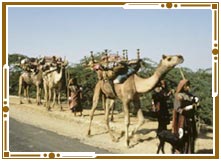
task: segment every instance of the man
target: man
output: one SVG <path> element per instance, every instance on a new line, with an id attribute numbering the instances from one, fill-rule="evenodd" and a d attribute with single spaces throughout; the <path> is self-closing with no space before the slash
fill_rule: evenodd
<path id="1" fill-rule="evenodd" d="M 70 78 L 69 85 L 69 92 L 70 90 L 69 94 L 70 92 L 69 101 L 69 107 L 70 109 L 74 114 L 76 117 L 76 112 L 80 112 L 80 116 L 82 116 L 82 113 L 83 109 L 81 105 L 82 95 L 82 88 L 77 84 L 77 80 L 76 78 L 72 78 L 71 80 Z"/>
<path id="2" fill-rule="evenodd" d="M 195 109 L 199 104 L 199 99 L 191 94 L 190 91 L 190 81 L 185 79 L 184 79 L 179 82 L 179 83 L 176 90 L 174 104 L 173 118 L 172 125 L 172 132 L 177 135 L 178 135 L 179 139 L 182 139 L 184 143 L 183 152 L 186 153 L 194 153 L 195 140 L 197 135 L 196 127 L 195 114 Z"/>
<path id="3" fill-rule="evenodd" d="M 157 112 L 158 124 L 158 128 L 157 133 L 161 132 L 163 130 L 167 130 L 167 126 L 170 122 L 169 118 L 169 114 L 167 100 L 168 100 L 170 95 L 171 95 L 171 92 L 168 92 L 167 85 L 166 87 L 166 82 L 165 80 L 161 80 L 157 86 L 154 90 L 153 94 L 152 95 L 152 104 L 154 108 L 154 111 Z"/>

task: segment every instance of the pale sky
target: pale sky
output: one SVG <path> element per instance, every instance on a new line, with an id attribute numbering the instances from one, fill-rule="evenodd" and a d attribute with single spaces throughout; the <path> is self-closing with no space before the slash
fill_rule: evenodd
<path id="1" fill-rule="evenodd" d="M 32 57 L 36 57 L 42 55 L 56 55 L 66 57 L 71 63 L 78 63 L 85 56 L 89 56 L 91 50 L 95 52 L 100 52 L 105 49 L 109 49 L 116 53 L 118 50 L 121 55 L 123 49 L 128 49 L 129 58 L 136 58 L 136 51 L 138 47 L 141 53 L 141 57 L 147 57 L 158 63 L 161 58 L 162 54 L 182 54 L 185 60 L 182 66 L 193 70 L 204 69 L 212 67 L 212 12 L 210 9 L 202 10 L 182 10 L 168 9 L 164 10 L 158 9 L 139 9 L 128 10 L 118 7 L 82 7 L 78 8 L 74 7 L 9 7 L 8 12 L 8 50 L 9 54 L 18 53 Z"/>

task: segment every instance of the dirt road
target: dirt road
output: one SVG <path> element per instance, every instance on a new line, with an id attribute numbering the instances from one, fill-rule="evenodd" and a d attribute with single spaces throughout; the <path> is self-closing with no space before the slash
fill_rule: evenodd
<path id="1" fill-rule="evenodd" d="M 79 139 L 82 143 L 94 146 L 105 149 L 113 153 L 119 154 L 156 154 L 157 146 L 159 142 L 156 136 L 157 121 L 152 121 L 146 118 L 145 122 L 138 132 L 138 134 L 131 138 L 131 146 L 129 149 L 125 147 L 124 141 L 124 137 L 121 137 L 118 142 L 112 142 L 110 137 L 105 127 L 104 116 L 104 112 L 97 110 L 95 113 L 94 119 L 92 125 L 91 133 L 91 137 L 86 136 L 89 123 L 89 110 L 83 110 L 84 117 L 76 116 L 68 110 L 67 106 L 64 106 L 64 111 L 61 111 L 56 107 L 49 113 L 44 106 L 37 106 L 34 100 L 32 104 L 27 104 L 27 103 L 20 105 L 18 97 L 14 96 L 10 96 L 9 116 L 17 120 L 29 124 L 33 125 L 40 128 L 48 130 L 67 137 Z M 203 129 L 198 138 L 196 142 L 196 153 L 201 154 L 211 154 L 213 151 L 213 138 L 212 127 L 205 126 Z M 115 113 L 114 118 L 115 118 L 114 122 L 110 123 L 111 128 L 117 133 L 115 135 L 119 137 L 124 129 L 124 118 L 123 113 Z M 131 117 L 131 122 L 130 131 L 135 125 L 136 121 L 136 117 Z M 170 145 L 166 144 L 165 147 L 165 152 L 169 155 L 171 151 Z"/>

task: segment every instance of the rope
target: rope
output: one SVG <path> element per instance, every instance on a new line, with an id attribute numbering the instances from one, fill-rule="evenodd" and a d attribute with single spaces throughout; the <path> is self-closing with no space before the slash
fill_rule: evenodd
<path id="1" fill-rule="evenodd" d="M 179 71 L 180 69 L 180 73 L 182 77 L 182 79 L 185 79 L 184 73 L 183 72 L 180 66 Z"/>
<path id="2" fill-rule="evenodd" d="M 45 71 L 44 74 L 44 76 L 48 75 L 48 74 L 57 70 L 57 68 L 54 69 Z"/>

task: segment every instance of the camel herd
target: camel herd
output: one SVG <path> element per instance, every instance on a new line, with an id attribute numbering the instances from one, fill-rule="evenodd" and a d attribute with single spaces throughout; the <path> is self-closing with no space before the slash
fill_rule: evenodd
<path id="1" fill-rule="evenodd" d="M 36 86 L 36 101 L 39 106 L 41 102 L 40 94 L 43 86 L 44 90 L 44 93 L 45 105 L 49 111 L 54 105 L 56 98 L 57 95 L 58 99 L 58 103 L 62 111 L 61 98 L 62 81 L 65 79 L 65 68 L 68 64 L 67 60 L 62 61 L 64 62 L 57 63 L 53 65 L 52 66 L 53 62 L 46 62 L 42 63 L 42 59 L 38 59 L 38 63 L 34 64 L 32 63 L 31 65 L 35 67 L 30 69 L 34 69 L 34 71 L 24 70 L 24 72 L 20 75 L 19 80 L 19 89 L 18 93 L 20 98 L 20 104 L 23 104 L 21 92 L 23 87 L 24 92 L 24 96 L 27 98 L 28 102 L 30 102 L 29 93 L 29 87 L 32 85 Z M 30 64 L 30 62 L 27 62 L 26 66 L 30 66 Z M 53 101 L 51 104 L 52 97 L 52 93 L 53 95 Z"/>
<path id="2" fill-rule="evenodd" d="M 98 80 L 95 86 L 90 115 L 90 121 L 87 133 L 87 135 L 91 135 L 91 126 L 95 110 L 98 104 L 99 98 L 102 93 L 105 105 L 105 116 L 106 126 L 113 141 L 117 141 L 113 133 L 110 128 L 109 123 L 109 116 L 110 110 L 113 106 L 114 102 L 117 97 L 122 102 L 125 120 L 125 144 L 128 148 L 130 144 L 129 134 L 130 116 L 129 114 L 130 104 L 133 103 L 137 114 L 138 122 L 136 128 L 132 132 L 132 136 L 144 122 L 144 117 L 141 109 L 141 105 L 140 101 L 139 94 L 148 92 L 152 90 L 160 79 L 160 78 L 177 65 L 183 63 L 184 59 L 181 55 L 163 55 L 153 75 L 148 78 L 142 78 L 137 75 L 136 72 L 131 74 L 124 82 L 116 84 L 111 83 L 114 93 L 107 90 L 108 84 L 102 79 L 98 79 Z M 50 69 L 45 70 L 45 66 L 41 65 L 37 66 L 37 73 L 29 73 L 28 71 L 24 71 L 21 75 L 19 79 L 19 89 L 20 103 L 22 103 L 21 90 L 23 86 L 25 96 L 29 98 L 28 90 L 31 84 L 35 85 L 37 90 L 36 94 L 36 98 L 37 104 L 41 104 L 40 94 L 42 83 L 44 88 L 45 94 L 44 98 L 45 100 L 45 105 L 49 111 L 54 105 L 57 94 L 58 98 L 58 103 L 62 110 L 62 106 L 60 101 L 61 87 L 62 89 L 61 83 L 64 76 L 65 68 L 68 64 L 67 61 L 64 61 L 55 67 L 50 67 Z M 98 64 L 100 62 L 97 62 L 92 59 L 91 65 L 93 66 Z M 96 70 L 98 77 L 102 73 L 101 69 Z M 52 97 L 53 93 L 53 101 L 51 104 Z"/>

